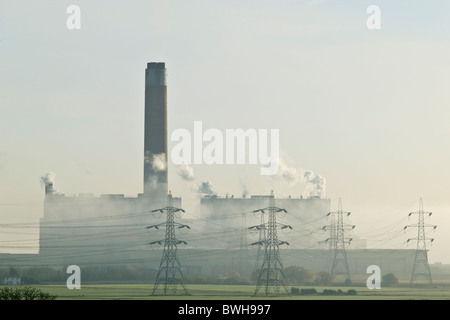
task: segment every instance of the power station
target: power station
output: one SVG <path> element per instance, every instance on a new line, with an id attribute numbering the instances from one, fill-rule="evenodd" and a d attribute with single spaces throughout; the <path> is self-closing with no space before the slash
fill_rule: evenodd
<path id="1" fill-rule="evenodd" d="M 165 217 L 156 209 L 166 207 L 169 190 L 168 182 L 167 103 L 167 88 L 166 65 L 162 62 L 149 62 L 145 71 L 145 99 L 143 179 L 143 192 L 134 197 L 127 197 L 123 194 L 106 194 L 98 196 L 91 194 L 81 194 L 69 197 L 55 191 L 54 180 L 45 179 L 44 214 L 40 221 L 39 254 L 2 254 L 0 263 L 4 266 L 18 265 L 62 267 L 75 264 L 80 266 L 115 265 L 143 265 L 154 270 L 160 266 L 162 253 L 175 238 L 166 236 L 166 248 L 152 246 L 165 234 L 149 232 L 147 226 L 159 226 Z M 250 246 L 251 243 L 269 241 L 259 238 L 261 234 L 253 234 L 249 226 L 265 224 L 255 214 L 254 209 L 266 207 L 269 200 L 274 201 L 287 212 L 279 216 L 277 222 L 270 220 L 272 234 L 278 222 L 292 226 L 292 230 L 285 234 L 280 229 L 280 237 L 291 245 L 280 250 L 284 266 L 300 266 L 313 270 L 330 270 L 332 251 L 315 247 L 318 241 L 305 230 L 322 230 L 323 219 L 330 211 L 330 200 L 317 197 L 304 198 L 300 197 L 274 198 L 270 195 L 257 195 L 237 197 L 210 195 L 201 198 L 199 203 L 201 218 L 189 221 L 182 217 L 175 217 L 181 224 L 190 226 L 190 233 L 181 235 L 188 245 L 184 248 L 178 248 L 177 253 L 182 268 L 177 264 L 178 271 L 186 275 L 219 275 L 239 270 L 240 273 L 252 271 L 258 258 L 258 246 Z M 367 250 L 363 245 L 358 249 L 346 248 L 349 273 L 365 274 L 367 265 L 377 264 L 387 272 L 410 273 L 416 252 L 410 249 L 398 250 Z M 182 198 L 171 197 L 171 207 L 182 208 Z M 260 285 L 279 286 L 278 277 Z M 278 253 L 273 257 L 266 253 L 265 261 L 278 261 Z M 175 213 L 170 211 L 171 230 Z M 265 275 L 264 267 L 260 273 Z M 358 242 L 354 238 L 352 245 Z"/>

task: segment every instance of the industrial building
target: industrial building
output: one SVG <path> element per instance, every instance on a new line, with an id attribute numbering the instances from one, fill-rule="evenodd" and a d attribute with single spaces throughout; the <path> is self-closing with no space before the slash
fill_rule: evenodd
<path id="1" fill-rule="evenodd" d="M 40 244 L 39 254 L 31 255 L 2 254 L 0 262 L 3 266 L 19 265 L 31 265 L 61 267 L 69 265 L 143 265 L 157 270 L 161 257 L 161 248 L 152 248 L 149 243 L 165 236 L 163 231 L 150 232 L 147 227 L 164 222 L 165 217 L 151 211 L 167 206 L 168 183 L 167 158 L 167 88 L 165 63 L 147 63 L 145 74 L 145 127 L 143 167 L 144 171 L 143 192 L 135 197 L 126 197 L 122 194 L 109 194 L 98 197 L 91 194 L 80 194 L 71 198 L 55 191 L 52 182 L 47 182 L 45 188 L 44 214 L 40 222 Z M 238 198 L 232 197 L 205 196 L 199 202 L 201 218 L 184 221 L 191 227 L 190 232 L 178 235 L 189 243 L 185 248 L 179 248 L 178 253 L 186 274 L 219 275 L 224 272 L 237 271 L 244 273 L 252 270 L 258 257 L 258 246 L 251 245 L 258 240 L 258 234 L 252 233 L 250 227 L 264 222 L 264 216 L 255 214 L 253 210 L 268 207 L 268 195 L 255 195 Z M 286 214 L 278 216 L 280 223 L 291 226 L 287 233 L 281 231 L 279 237 L 291 245 L 281 249 L 284 266 L 302 266 L 311 270 L 329 270 L 330 254 L 327 245 L 317 248 L 317 238 L 310 236 L 310 230 L 320 230 L 326 222 L 326 216 L 330 209 L 330 200 L 317 197 L 307 198 L 275 198 L 277 206 L 286 209 Z M 377 264 L 385 270 L 400 273 L 411 273 L 415 251 L 411 249 L 405 250 L 367 250 L 361 240 L 357 246 L 348 250 L 349 267 L 352 273 L 364 274 L 368 265 Z M 176 207 L 182 207 L 182 199 L 175 197 L 172 204 Z M 328 235 L 323 232 L 323 240 Z"/>
<path id="2" fill-rule="evenodd" d="M 147 64 L 145 72 L 145 126 L 143 166 L 144 170 L 143 193 L 135 197 L 126 197 L 122 194 L 107 194 L 96 197 L 91 194 L 80 194 L 74 197 L 67 197 L 63 194 L 55 193 L 53 184 L 50 180 L 45 185 L 44 215 L 40 222 L 40 259 L 44 259 L 50 265 L 127 263 L 129 259 L 128 251 L 146 247 L 150 239 L 145 227 L 162 221 L 149 213 L 156 209 L 166 207 L 168 190 L 167 179 L 167 91 L 165 63 L 151 63 Z M 181 198 L 173 198 L 173 206 L 181 206 Z"/>
<path id="3" fill-rule="evenodd" d="M 268 208 L 270 195 L 255 195 L 243 197 L 219 197 L 215 195 L 213 196 L 206 196 L 202 198 L 200 204 L 201 216 L 214 223 L 205 223 L 205 229 L 214 230 L 213 234 L 220 234 L 226 232 L 228 236 L 224 239 L 211 239 L 207 246 L 218 248 L 227 249 L 238 248 L 243 245 L 252 245 L 250 243 L 258 240 L 257 235 L 253 234 L 248 228 L 263 223 L 261 214 L 253 212 L 254 210 Z M 330 210 L 330 200 L 317 197 L 307 199 L 300 197 L 291 197 L 287 198 L 275 198 L 276 206 L 284 209 L 288 212 L 278 215 L 278 221 L 293 228 L 280 233 L 280 238 L 288 243 L 297 244 L 301 243 L 302 247 L 305 248 L 315 245 L 317 241 L 305 236 L 305 230 L 318 229 L 322 228 L 327 214 Z M 323 236 L 326 238 L 327 234 L 323 232 Z"/>

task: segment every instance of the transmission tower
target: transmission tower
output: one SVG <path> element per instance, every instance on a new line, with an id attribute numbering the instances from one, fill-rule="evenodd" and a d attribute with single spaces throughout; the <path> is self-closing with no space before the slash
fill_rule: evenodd
<path id="1" fill-rule="evenodd" d="M 330 230 L 330 237 L 324 241 L 329 242 L 330 246 L 329 248 L 333 253 L 333 260 L 331 268 L 331 275 L 344 275 L 348 278 L 350 277 L 350 273 L 345 249 L 345 244 L 350 244 L 352 238 L 345 238 L 345 231 L 354 229 L 356 225 L 351 225 L 344 223 L 344 215 L 349 216 L 351 212 L 344 212 L 342 209 L 342 202 L 339 197 L 338 210 L 333 212 L 328 213 L 327 216 L 331 216 L 332 220 L 330 226 L 324 226 L 323 230 Z"/>
<path id="2" fill-rule="evenodd" d="M 280 291 L 281 286 L 289 296 L 289 294 L 285 282 L 285 278 L 279 252 L 279 246 L 285 244 L 289 244 L 285 241 L 279 241 L 277 234 L 277 228 L 284 229 L 288 228 L 292 230 L 292 226 L 277 223 L 276 220 L 277 213 L 282 212 L 288 212 L 284 209 L 275 207 L 274 195 L 272 190 L 270 197 L 270 203 L 269 207 L 262 209 L 254 210 L 254 212 L 260 212 L 263 214 L 268 210 L 268 222 L 251 228 L 255 228 L 258 230 L 264 230 L 265 238 L 253 244 L 256 245 L 261 245 L 264 249 L 264 258 L 260 268 L 255 291 L 254 296 L 258 294 L 261 288 L 264 288 L 264 294 L 268 296 L 272 290 L 276 296 Z"/>
<path id="3" fill-rule="evenodd" d="M 334 250 L 336 247 L 336 241 L 337 237 L 336 232 L 336 226 L 335 215 L 330 213 L 327 214 L 330 220 L 330 224 L 323 227 L 322 230 L 327 231 L 329 231 L 329 236 L 326 240 L 318 242 L 321 243 L 328 243 L 330 252 L 331 251 L 335 251 Z"/>
<path id="4" fill-rule="evenodd" d="M 255 230 L 259 231 L 259 237 L 257 242 L 250 244 L 253 245 L 258 245 L 257 252 L 256 262 L 254 266 L 254 270 L 255 272 L 259 271 L 261 267 L 260 262 L 261 264 L 262 254 L 263 248 L 266 241 L 266 228 L 265 224 L 264 211 L 258 211 L 261 213 L 260 220 L 260 225 L 254 226 L 247 228 L 250 230 Z"/>
<path id="5" fill-rule="evenodd" d="M 164 244 L 163 252 L 159 268 L 153 290 L 152 295 L 155 295 L 158 289 L 159 285 L 163 285 L 163 295 L 177 295 L 177 286 L 181 285 L 183 289 L 183 293 L 187 295 L 189 294 L 187 289 L 184 283 L 184 279 L 177 253 L 177 245 L 187 243 L 184 241 L 178 240 L 175 235 L 175 229 L 189 228 L 189 226 L 175 222 L 174 219 L 175 212 L 185 212 L 183 209 L 172 207 L 172 194 L 169 192 L 167 199 L 167 207 L 160 209 L 151 210 L 154 212 L 166 213 L 166 222 L 156 225 L 148 226 L 147 229 L 153 228 L 158 229 L 161 227 L 165 227 L 165 239 L 151 242 L 150 244 Z"/>
<path id="6" fill-rule="evenodd" d="M 434 231 L 437 226 L 433 225 L 425 224 L 424 219 L 425 215 L 431 216 L 432 212 L 425 212 L 423 209 L 423 203 L 422 198 L 420 198 L 419 211 L 409 213 L 409 217 L 413 214 L 418 214 L 418 223 L 413 225 L 405 226 L 404 229 L 405 230 L 409 227 L 415 227 L 418 229 L 417 233 L 417 237 L 408 239 L 407 243 L 412 240 L 416 240 L 417 244 L 415 258 L 411 276 L 410 285 L 420 284 L 417 282 L 418 278 L 423 277 L 428 284 L 432 286 L 432 280 L 431 273 L 428 261 L 427 251 L 426 246 L 426 242 L 429 240 L 431 244 L 434 240 L 434 238 L 427 238 L 425 234 L 425 227 L 432 227 Z"/>

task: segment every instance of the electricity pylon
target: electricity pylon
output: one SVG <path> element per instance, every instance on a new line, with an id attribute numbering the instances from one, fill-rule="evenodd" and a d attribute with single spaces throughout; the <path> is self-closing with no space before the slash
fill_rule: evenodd
<path id="1" fill-rule="evenodd" d="M 258 245 L 257 251 L 257 255 L 256 260 L 253 271 L 256 272 L 261 268 L 262 251 L 264 245 L 266 241 L 266 228 L 265 224 L 264 211 L 259 211 L 261 213 L 260 220 L 260 225 L 254 226 L 247 228 L 250 230 L 255 230 L 259 231 L 259 237 L 257 242 L 250 244 L 253 245 Z M 254 211 L 258 212 L 258 210 Z"/>
<path id="2" fill-rule="evenodd" d="M 432 278 L 427 255 L 426 242 L 429 240 L 431 244 L 434 240 L 434 238 L 427 238 L 425 234 L 425 227 L 432 227 L 433 231 L 438 226 L 426 224 L 425 225 L 424 218 L 425 215 L 431 216 L 432 212 L 425 212 L 423 209 L 423 203 L 422 198 L 420 198 L 419 211 L 409 213 L 409 217 L 413 214 L 418 214 L 418 223 L 413 225 L 405 226 L 404 230 L 409 227 L 417 227 L 418 231 L 416 238 L 408 238 L 407 243 L 412 240 L 417 240 L 417 244 L 415 258 L 411 276 L 410 285 L 420 284 L 416 281 L 420 277 L 424 277 L 426 282 L 430 285 L 432 285 Z"/>
<path id="3" fill-rule="evenodd" d="M 183 289 L 183 293 L 187 295 L 189 294 L 185 285 L 181 265 L 178 258 L 177 251 L 177 245 L 182 244 L 186 244 L 186 242 L 182 240 L 178 240 L 175 235 L 175 229 L 188 228 L 189 230 L 189 226 L 177 223 L 174 220 L 174 214 L 177 212 L 185 212 L 183 209 L 172 207 L 172 194 L 169 192 L 167 199 L 167 207 L 160 209 L 151 210 L 154 212 L 166 213 L 166 222 L 156 225 L 148 226 L 147 229 L 153 228 L 158 229 L 161 227 L 165 227 L 165 239 L 151 242 L 150 244 L 164 244 L 163 252 L 159 268 L 153 290 L 152 295 L 156 294 L 159 285 L 163 285 L 163 295 L 177 295 L 177 286 L 181 285 Z"/>
<path id="4" fill-rule="evenodd" d="M 320 243 L 328 243 L 329 246 L 329 250 L 332 251 L 335 249 L 337 236 L 336 235 L 336 226 L 335 215 L 328 212 L 327 216 L 330 220 L 330 224 L 323 227 L 322 230 L 327 231 L 328 229 L 329 233 L 329 237 L 325 240 L 323 241 L 318 242 Z"/>
<path id="5" fill-rule="evenodd" d="M 277 223 L 276 220 L 277 213 L 282 212 L 288 212 L 284 209 L 275 207 L 274 195 L 272 190 L 270 197 L 270 203 L 269 207 L 262 209 L 254 210 L 254 212 L 260 212 L 263 214 L 268 210 L 268 222 L 258 226 L 250 227 L 259 230 L 265 230 L 266 234 L 265 239 L 259 241 L 253 244 L 262 245 L 264 248 L 264 257 L 257 280 L 254 296 L 258 294 L 260 289 L 264 287 L 264 294 L 268 296 L 272 290 L 275 295 L 278 295 L 281 287 L 285 290 L 286 294 L 289 295 L 285 282 L 285 278 L 279 252 L 279 246 L 285 244 L 289 244 L 285 241 L 279 241 L 277 234 L 277 228 L 284 229 L 288 228 L 292 230 L 292 226 Z"/>
<path id="6" fill-rule="evenodd" d="M 345 230 L 351 230 L 355 228 L 355 225 L 351 225 L 344 223 L 343 215 L 349 216 L 351 212 L 344 212 L 342 209 L 342 202 L 339 197 L 338 210 L 333 212 L 330 212 L 326 215 L 331 217 L 332 220 L 330 226 L 324 226 L 322 230 L 330 230 L 330 237 L 324 241 L 330 243 L 330 248 L 333 252 L 333 260 L 330 273 L 333 275 L 345 275 L 350 279 L 350 274 L 345 248 L 345 244 L 350 244 L 352 238 L 345 238 Z"/>

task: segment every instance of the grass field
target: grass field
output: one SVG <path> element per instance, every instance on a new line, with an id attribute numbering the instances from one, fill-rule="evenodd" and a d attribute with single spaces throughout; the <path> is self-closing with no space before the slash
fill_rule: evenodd
<path id="1" fill-rule="evenodd" d="M 320 295 L 306 296 L 297 295 L 273 297 L 253 296 L 255 287 L 250 285 L 187 285 L 190 296 L 151 296 L 153 284 L 85 284 L 78 290 L 70 290 L 64 285 L 38 285 L 32 286 L 57 296 L 57 300 L 223 300 L 246 300 L 250 301 L 271 300 L 409 300 L 413 299 L 418 300 L 450 300 L 450 287 L 444 286 L 440 287 L 436 286 L 432 288 L 415 288 L 407 287 L 383 288 L 376 290 L 370 290 L 365 287 L 339 287 L 333 286 L 315 287 L 318 293 L 326 289 L 336 290 L 341 289 L 344 293 L 351 289 L 357 290 L 357 295 L 353 296 L 324 296 Z M 310 286 L 302 288 L 313 288 Z"/>

